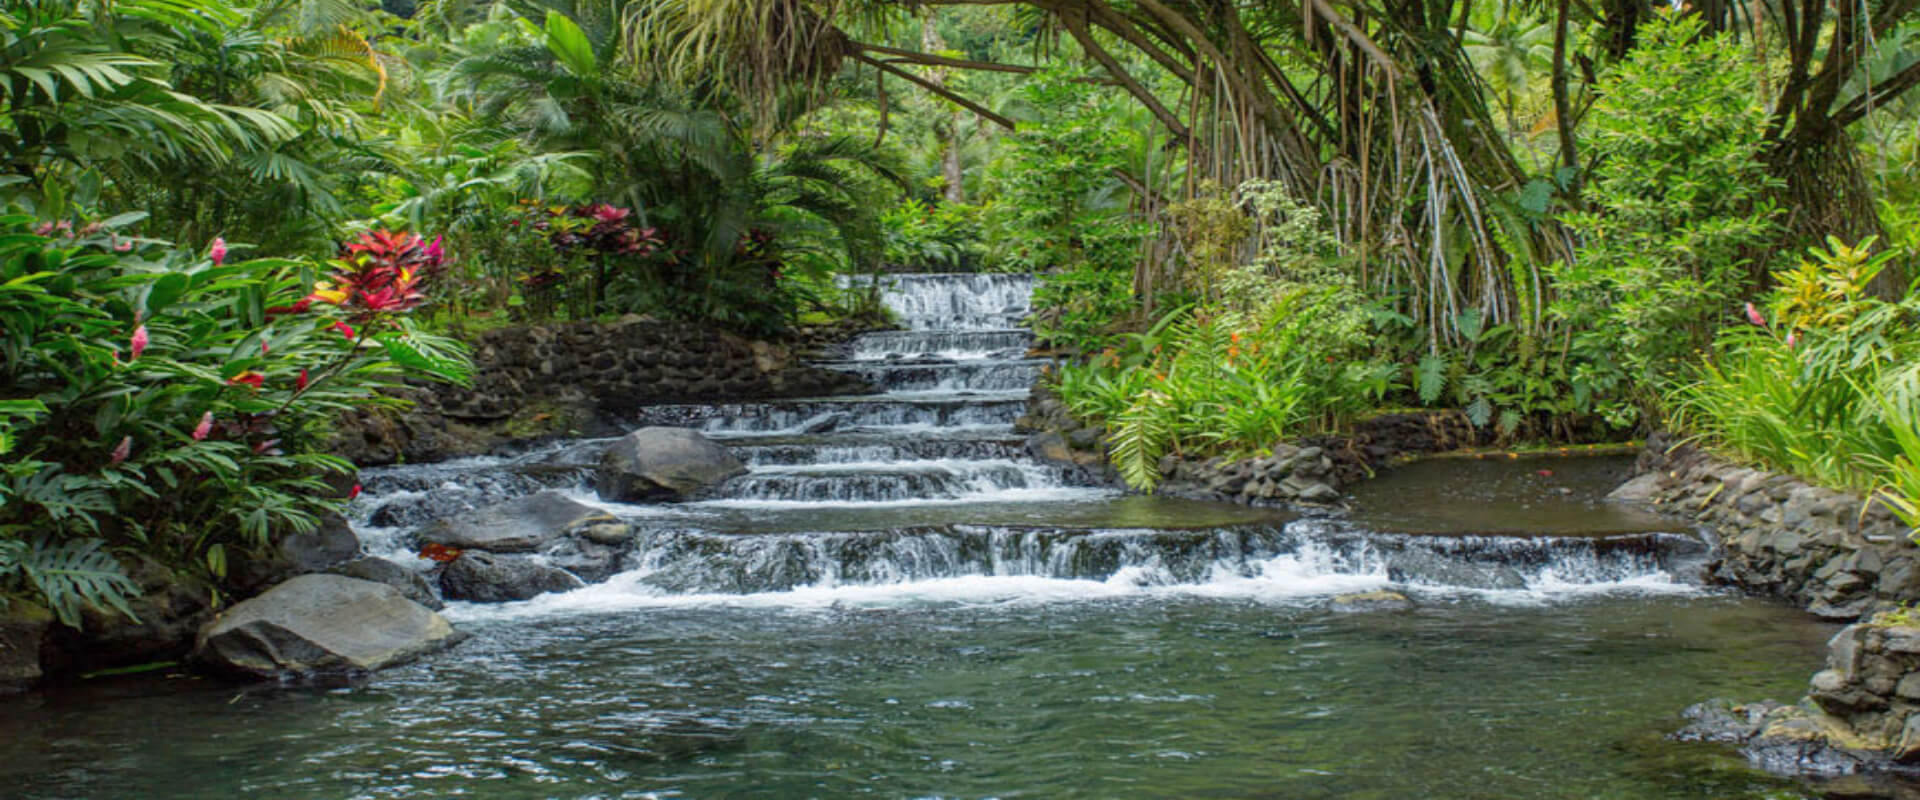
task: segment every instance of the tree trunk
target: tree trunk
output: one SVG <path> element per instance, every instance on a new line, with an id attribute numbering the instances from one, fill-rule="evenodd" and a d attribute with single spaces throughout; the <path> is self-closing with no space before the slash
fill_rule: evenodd
<path id="1" fill-rule="evenodd" d="M 1870 236 L 1878 236 L 1881 248 L 1888 243 L 1869 181 L 1860 162 L 1857 149 L 1845 129 L 1831 124 L 1810 124 L 1811 120 L 1798 125 L 1765 155 L 1770 171 L 1783 184 L 1772 194 L 1782 213 L 1784 259 L 1796 258 L 1808 247 L 1823 246 L 1826 236 L 1836 236 L 1848 244 L 1856 244 Z M 1908 277 L 1898 265 L 1890 265 L 1871 285 L 1875 294 L 1887 298 L 1897 297 L 1908 287 Z M 1756 285 L 1766 285 L 1766 275 L 1755 275 Z"/>

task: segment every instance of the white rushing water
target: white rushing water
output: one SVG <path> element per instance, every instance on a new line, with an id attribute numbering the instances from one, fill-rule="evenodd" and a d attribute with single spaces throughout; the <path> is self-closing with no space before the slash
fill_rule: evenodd
<path id="1" fill-rule="evenodd" d="M 1116 501 L 1121 492 L 1090 483 L 1073 469 L 1029 458 L 1014 426 L 1043 361 L 1026 357 L 1032 336 L 1017 327 L 1028 312 L 1033 278 L 1021 275 L 906 275 L 889 278 L 882 298 L 908 329 L 859 336 L 824 366 L 855 372 L 880 387 L 876 396 L 646 408 L 638 423 L 691 426 L 734 448 L 750 469 L 694 503 L 641 505 L 603 502 L 591 492 L 589 470 L 606 441 L 565 443 L 513 458 L 490 458 L 370 471 L 357 521 L 370 550 L 418 566 L 411 529 L 429 519 L 549 488 L 630 521 L 642 532 L 611 580 L 570 592 L 502 605 L 455 604 L 450 614 L 463 619 L 616 612 L 650 607 L 715 605 L 792 609 L 1109 601 L 1133 598 L 1199 598 L 1294 605 L 1318 603 L 1336 595 L 1390 588 L 1438 601 L 1538 604 L 1614 594 L 1685 594 L 1700 591 L 1691 576 L 1705 556 L 1698 541 L 1668 534 L 1624 538 L 1412 536 L 1362 530 L 1334 519 L 1212 524 L 1184 515 L 1217 513 L 1203 504 L 1165 505 L 1151 526 L 1054 522 Z"/>

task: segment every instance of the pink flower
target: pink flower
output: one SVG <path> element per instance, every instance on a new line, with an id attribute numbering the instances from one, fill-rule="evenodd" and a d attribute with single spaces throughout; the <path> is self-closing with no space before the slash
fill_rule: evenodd
<path id="1" fill-rule="evenodd" d="M 1750 302 L 1745 305 L 1745 311 L 1747 320 L 1752 324 L 1759 327 L 1765 327 L 1766 323 L 1765 319 L 1755 306 Z"/>
<path id="2" fill-rule="evenodd" d="M 342 321 L 335 321 L 331 327 L 342 334 L 346 338 L 350 340 L 354 339 L 356 335 L 354 329 Z"/>
<path id="3" fill-rule="evenodd" d="M 438 235 L 426 249 L 425 253 L 425 257 L 436 264 L 444 258 L 444 253 L 442 245 L 444 236 Z"/>
<path id="4" fill-rule="evenodd" d="M 228 248 L 223 237 L 215 237 L 210 245 L 209 256 L 216 267 L 222 265 L 228 253 Z"/>
<path id="5" fill-rule="evenodd" d="M 1792 331 L 1790 330 L 1785 338 L 1785 344 L 1789 349 L 1793 349 L 1797 343 L 1797 331 Z"/>
<path id="6" fill-rule="evenodd" d="M 140 325 L 135 328 L 130 340 L 131 360 L 138 359 L 147 347 L 149 343 L 149 335 L 144 325 Z"/>
<path id="7" fill-rule="evenodd" d="M 252 449 L 255 454 L 262 455 L 268 454 L 274 450 L 280 441 L 279 439 L 269 439 L 254 444 Z"/>
<path id="8" fill-rule="evenodd" d="M 113 251 L 122 253 L 129 252 L 133 247 L 133 240 L 117 240 L 113 246 Z"/>
<path id="9" fill-rule="evenodd" d="M 131 437 L 126 435 L 110 453 L 109 465 L 116 465 L 124 462 L 129 458 L 131 449 Z"/>
<path id="10" fill-rule="evenodd" d="M 202 417 L 192 432 L 191 438 L 196 441 L 204 441 L 210 434 L 213 422 L 213 415 L 211 411 L 203 412 Z"/>
<path id="11" fill-rule="evenodd" d="M 261 355 L 267 355 L 270 351 L 269 345 L 267 341 L 263 339 L 260 343 Z"/>

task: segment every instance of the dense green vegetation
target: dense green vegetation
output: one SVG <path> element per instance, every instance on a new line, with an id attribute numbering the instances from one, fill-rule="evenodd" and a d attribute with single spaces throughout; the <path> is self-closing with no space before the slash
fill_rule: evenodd
<path id="1" fill-rule="evenodd" d="M 1083 4 L 794 0 L 446 0 L 425 3 L 334 0 L 21 0 L 0 8 L 0 455 L 0 596 L 37 597 L 72 622 L 81 603 L 117 605 L 134 589 L 121 563 L 134 556 L 219 577 L 231 552 L 307 526 L 339 500 L 324 478 L 349 467 L 325 452 L 330 418 L 407 374 L 464 379 L 458 334 L 471 325 L 653 314 L 770 337 L 801 321 L 875 316 L 870 297 L 836 277 L 892 268 L 1040 272 L 1035 329 L 1063 362 L 1050 379 L 1075 412 L 1106 424 L 1113 460 L 1134 487 L 1153 487 L 1163 455 L 1246 455 L 1392 407 L 1449 408 L 1505 439 L 1604 439 L 1674 424 L 1735 456 L 1887 498 L 1920 519 L 1920 267 L 1920 130 L 1910 89 L 1920 81 L 1920 4 L 1899 0 L 1840 7 L 1797 0 L 1673 11 L 1640 4 L 1325 1 L 1294 5 L 1098 0 Z"/>

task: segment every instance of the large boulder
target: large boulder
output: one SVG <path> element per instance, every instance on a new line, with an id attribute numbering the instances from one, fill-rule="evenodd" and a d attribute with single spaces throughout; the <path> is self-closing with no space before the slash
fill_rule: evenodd
<path id="1" fill-rule="evenodd" d="M 388 585 L 399 591 L 410 600 L 435 611 L 441 610 L 445 605 L 429 581 L 419 573 L 386 559 L 375 557 L 364 557 L 329 568 L 328 573 Z"/>
<path id="2" fill-rule="evenodd" d="M 562 569 L 539 563 L 525 557 L 498 555 L 482 551 L 469 551 L 454 559 L 441 574 L 442 593 L 447 599 L 477 602 L 506 602 L 530 599 L 544 593 L 568 591 L 586 585 L 578 577 Z"/>
<path id="3" fill-rule="evenodd" d="M 667 427 L 648 427 L 633 431 L 613 444 L 601 459 L 595 488 L 602 499 L 626 502 L 680 501 L 729 478 L 747 473 L 746 466 L 725 447 L 692 430 Z"/>
<path id="4" fill-rule="evenodd" d="M 570 534 L 597 525 L 619 523 L 613 515 L 569 499 L 560 492 L 548 490 L 431 523 L 418 532 L 418 538 L 424 542 L 440 544 L 465 550 L 483 550 L 497 553 L 533 552 Z"/>
<path id="5" fill-rule="evenodd" d="M 460 636 L 442 616 L 412 601 L 391 586 L 337 575 L 314 574 L 296 577 L 225 611 L 200 631 L 195 648 L 195 659 L 222 672 L 264 679 L 294 679 L 368 672 L 414 659 L 456 643 Z"/>
<path id="6" fill-rule="evenodd" d="M 320 515 L 315 529 L 305 532 L 284 532 L 275 535 L 272 548 L 252 556 L 236 554 L 231 558 L 227 583 L 231 588 L 244 594 L 263 589 L 296 575 L 325 571 L 329 567 L 348 561 L 360 555 L 361 543 L 348 520 L 336 512 Z"/>
<path id="7" fill-rule="evenodd" d="M 52 613 L 38 606 L 15 600 L 0 612 L 0 696 L 27 689 L 42 677 L 41 646 L 46 633 L 53 620 Z"/>

